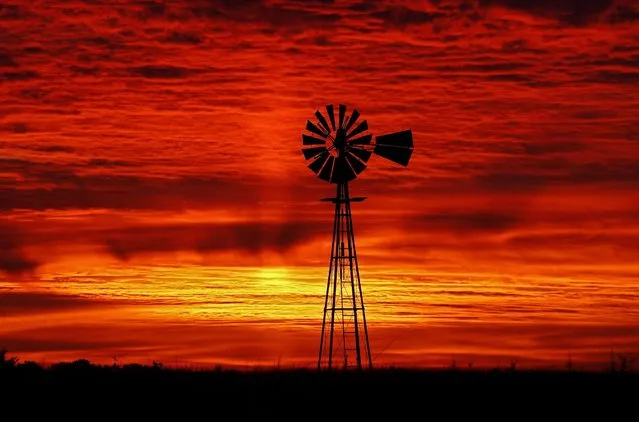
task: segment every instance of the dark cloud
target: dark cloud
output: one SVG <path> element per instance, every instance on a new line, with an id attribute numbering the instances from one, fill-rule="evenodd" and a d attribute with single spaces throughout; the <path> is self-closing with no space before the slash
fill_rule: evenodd
<path id="1" fill-rule="evenodd" d="M 277 32 L 281 31 L 290 32 L 301 32 L 311 27 L 323 27 L 327 29 L 340 21 L 344 16 L 319 2 L 291 2 L 284 4 L 271 4 L 267 1 L 259 0 L 238 0 L 230 2 L 225 0 L 188 0 L 188 8 L 191 14 L 198 17 L 203 17 L 225 23 L 233 23 L 247 26 L 253 25 Z"/>
<path id="2" fill-rule="evenodd" d="M 47 170 L 46 165 L 28 173 L 16 172 L 27 176 L 27 180 L 37 185 L 38 181 L 55 184 L 57 187 L 44 188 L 40 187 L 17 188 L 13 181 L 3 183 L 0 178 L 0 210 L 29 209 L 33 210 L 72 209 L 145 209 L 150 210 L 171 209 L 175 210 L 193 208 L 247 205 L 254 206 L 260 200 L 267 198 L 276 199 L 288 196 L 287 191 L 266 192 L 257 185 L 248 180 L 230 180 L 225 178 L 187 177 L 176 179 L 155 178 L 105 174 L 80 176 L 76 172 L 52 168 Z M 131 168 L 128 164 L 124 166 L 111 163 L 107 168 Z M 308 195 L 311 191 L 307 191 L 302 187 L 294 187 L 295 191 Z"/>
<path id="3" fill-rule="evenodd" d="M 0 124 L 0 132 L 4 131 L 17 134 L 24 134 L 28 132 L 29 128 L 27 124 L 23 122 L 15 122 L 7 124 L 4 125 Z"/>
<path id="4" fill-rule="evenodd" d="M 376 3 L 368 1 L 359 1 L 348 6 L 348 9 L 352 11 L 359 12 L 371 12 L 375 10 L 379 6 Z"/>
<path id="5" fill-rule="evenodd" d="M 159 2 L 151 0 L 149 1 L 145 1 L 139 2 L 143 7 L 143 16 L 147 18 L 152 17 L 163 17 L 167 10 L 167 4 L 164 2 Z"/>
<path id="6" fill-rule="evenodd" d="M 17 20 L 22 19 L 29 16 L 29 13 L 22 7 L 17 5 L 5 4 L 0 4 L 0 21 L 5 20 Z"/>
<path id="7" fill-rule="evenodd" d="M 28 209 L 42 211 L 56 209 L 101 208 L 115 209 L 138 208 L 153 208 L 167 199 L 156 198 L 152 195 L 147 195 L 144 199 L 135 197 L 121 189 L 106 191 L 93 191 L 88 189 L 74 188 L 62 188 L 48 189 L 40 188 L 25 190 L 13 188 L 0 189 L 0 209 L 7 211 L 19 209 Z"/>
<path id="8" fill-rule="evenodd" d="M 325 234 L 325 227 L 319 227 L 311 222 L 285 222 L 281 223 L 265 222 L 249 222 L 243 223 L 208 224 L 195 224 L 125 227 L 117 231 L 113 231 L 96 235 L 105 237 L 104 243 L 109 253 L 121 260 L 125 261 L 138 254 L 181 251 L 196 251 L 201 253 L 223 251 L 238 251 L 252 253 L 258 253 L 262 251 L 270 251 L 283 252 L 312 239 L 320 233 Z"/>
<path id="9" fill-rule="evenodd" d="M 8 172 L 15 172 L 22 175 L 26 180 L 39 181 L 45 181 L 59 185 L 71 184 L 76 186 L 81 183 L 81 178 L 76 175 L 72 168 L 62 166 L 51 161 L 47 161 L 35 162 L 24 159 L 16 158 L 0 158 L 0 168 Z"/>
<path id="10" fill-rule="evenodd" d="M 93 298 L 89 298 L 77 295 L 70 295 L 45 292 L 5 291 L 0 291 L 0 306 L 3 316 L 46 313 L 98 306 L 102 306 L 108 303 L 101 299 Z"/>
<path id="11" fill-rule="evenodd" d="M 572 166 L 563 179 L 564 183 L 579 185 L 590 185 L 603 182 L 625 184 L 635 186 L 639 183 L 639 163 L 636 157 L 630 157 L 626 160 L 620 160 L 614 163 L 591 162 Z M 563 177 L 559 177 L 560 182 Z"/>
<path id="12" fill-rule="evenodd" d="M 629 346 L 634 349 L 638 346 L 639 332 L 639 327 L 634 325 L 592 326 L 583 326 L 575 325 L 569 334 L 566 329 L 540 331 L 533 337 L 536 343 L 544 345 L 551 345 L 560 349 L 568 349 L 575 346 L 575 339 L 579 339 L 578 343 L 585 345 L 598 345 L 607 340 L 611 342 L 615 342 L 625 346 Z"/>
<path id="13" fill-rule="evenodd" d="M 489 81 L 501 82 L 518 83 L 535 83 L 530 77 L 526 75 L 516 74 L 490 74 L 485 76 L 485 79 Z"/>
<path id="14" fill-rule="evenodd" d="M 576 25 L 582 25 L 600 17 L 605 12 L 615 3 L 615 0 L 589 0 L 585 1 L 581 0 L 479 0 L 479 4 L 483 6 L 501 6 L 530 13 L 536 15 L 556 18 L 563 22 Z"/>
<path id="15" fill-rule="evenodd" d="M 187 44 L 198 44 L 202 43 L 202 37 L 196 34 L 191 33 L 177 32 L 173 31 L 163 40 L 168 43 Z"/>
<path id="16" fill-rule="evenodd" d="M 450 72 L 454 71 L 461 72 L 475 72 L 483 74 L 483 73 L 504 72 L 529 69 L 532 65 L 524 62 L 510 61 L 507 62 L 501 61 L 497 58 L 492 58 L 489 60 L 482 60 L 486 63 L 479 61 L 475 62 L 457 63 L 452 63 L 432 66 L 431 69 L 437 72 Z"/>
<path id="17" fill-rule="evenodd" d="M 25 224 L 2 227 L 0 270 L 11 276 L 29 275 L 42 264 L 52 262 L 59 257 L 47 253 L 53 246 L 63 248 L 73 245 L 94 245 L 101 246 L 103 251 L 121 261 L 128 261 L 135 257 L 187 251 L 202 254 L 225 252 L 244 253 L 253 256 L 262 252 L 284 253 L 330 232 L 329 224 L 320 224 L 312 220 L 300 220 L 291 215 L 289 221 L 276 222 L 268 221 L 252 221 L 232 223 L 173 223 L 137 224 L 124 221 L 109 228 L 94 227 L 94 223 L 87 221 L 81 223 L 30 225 Z M 29 258 L 22 252 L 28 248 L 37 261 Z"/>
<path id="18" fill-rule="evenodd" d="M 71 153 L 75 151 L 73 147 L 65 145 L 31 145 L 27 143 L 18 144 L 14 143 L 0 143 L 0 148 L 7 148 L 9 147 L 24 150 L 41 152 L 52 153 Z M 4 170 L 15 169 L 15 167 L 20 161 L 0 159 L 0 169 Z M 15 133 L 20 133 L 15 131 L 15 125 L 7 125 L 6 128 Z M 24 133 L 28 132 L 28 128 L 24 123 L 24 129 Z M 5 127 L 0 126 L 0 130 L 5 130 Z"/>
<path id="19" fill-rule="evenodd" d="M 10 251 L 4 250 L 0 252 L 0 271 L 1 271 L 10 276 L 20 276 L 30 274 L 39 267 L 40 263 L 23 256 L 19 251 L 15 250 Z M 2 245 L 3 249 L 6 245 Z"/>
<path id="20" fill-rule="evenodd" d="M 511 246 L 519 249 L 540 250 L 545 250 L 551 246 L 558 247 L 565 251 L 570 250 L 580 250 L 585 251 L 593 247 L 598 248 L 616 248 L 618 254 L 626 253 L 631 254 L 636 254 L 639 249 L 639 235 L 629 234 L 625 235 L 617 233 L 587 232 L 569 232 L 565 233 L 546 233 L 514 235 L 508 238 L 506 243 Z"/>
<path id="21" fill-rule="evenodd" d="M 526 154 L 533 155 L 547 155 L 561 153 L 568 153 L 585 150 L 588 146 L 584 143 L 579 141 L 570 141 L 552 142 L 538 141 L 536 142 L 531 142 L 523 143 L 522 146 Z"/>
<path id="22" fill-rule="evenodd" d="M 20 71 L 0 73 L 0 81 L 26 81 L 39 78 L 40 76 L 38 72 L 29 70 L 23 70 L 25 71 Z"/>
<path id="23" fill-rule="evenodd" d="M 15 123 L 13 126 L 13 130 L 15 133 L 22 134 L 26 133 L 29 131 L 29 127 L 24 123 Z"/>
<path id="24" fill-rule="evenodd" d="M 96 66 L 89 67 L 87 66 L 75 65 L 71 65 L 70 64 L 69 69 L 73 74 L 86 75 L 98 75 L 100 71 L 100 69 Z"/>
<path id="25" fill-rule="evenodd" d="M 532 161 L 521 157 L 515 157 L 502 161 L 495 161 L 471 177 L 472 184 L 478 189 L 496 191 L 539 190 L 551 186 L 573 186 L 577 188 L 604 184 L 631 187 L 639 184 L 639 163 L 635 157 L 604 162 L 591 161 L 577 162 L 555 155 L 562 152 L 578 151 L 580 146 L 568 144 L 564 147 L 557 143 L 557 149 L 540 143 L 538 147 L 524 144 L 526 154 L 536 155 L 544 159 Z"/>
<path id="26" fill-rule="evenodd" d="M 196 70 L 178 66 L 172 66 L 147 65 L 127 69 L 132 76 L 138 76 L 150 79 L 179 79 L 186 78 L 200 72 Z"/>
<path id="27" fill-rule="evenodd" d="M 308 186 L 281 182 L 276 190 L 262 189 L 260 179 L 231 176 L 219 173 L 214 176 L 198 175 L 175 177 L 154 177 L 134 158 L 126 160 L 94 157 L 87 160 L 74 160 L 64 166 L 56 161 L 57 152 L 78 152 L 73 148 L 46 147 L 24 144 L 24 148 L 35 151 L 53 152 L 41 161 L 33 161 L 15 158 L 0 158 L 0 172 L 19 175 L 21 180 L 17 186 L 14 179 L 0 179 L 0 210 L 30 209 L 35 210 L 66 209 L 177 209 L 247 205 L 254 206 L 262 200 L 278 200 L 294 195 L 300 200 L 314 194 L 321 195 L 323 185 Z M 165 167 L 166 161 L 162 160 L 157 164 Z M 101 169 L 109 169 L 109 171 L 97 171 Z M 127 169 L 123 173 L 119 169 Z"/>
<path id="28" fill-rule="evenodd" d="M 14 61 L 10 55 L 4 52 L 0 51 L 0 67 L 17 67 L 17 63 Z"/>
<path id="29" fill-rule="evenodd" d="M 286 2 L 293 4 L 314 4 L 319 5 L 325 7 L 332 5 L 336 3 L 336 0 L 289 0 Z"/>
<path id="30" fill-rule="evenodd" d="M 629 5 L 620 5 L 607 16 L 607 21 L 613 24 L 630 23 L 639 22 L 639 6 L 633 7 Z"/>
<path id="31" fill-rule="evenodd" d="M 597 71 L 596 75 L 587 78 L 588 82 L 600 83 L 629 85 L 636 86 L 637 83 L 639 83 L 639 72 L 626 72 L 607 70 Z"/>
<path id="32" fill-rule="evenodd" d="M 10 276 L 21 276 L 33 273 L 40 265 L 40 263 L 28 257 L 23 250 L 25 245 L 29 240 L 25 238 L 25 234 L 8 222 L 0 222 L 0 271 Z"/>
<path id="33" fill-rule="evenodd" d="M 43 53 L 45 52 L 44 48 L 41 47 L 36 45 L 31 45 L 33 46 L 27 46 L 23 47 L 21 51 L 28 54 L 36 54 Z"/>
<path id="34" fill-rule="evenodd" d="M 439 15 L 403 7 L 392 7 L 385 9 L 369 13 L 371 17 L 381 20 L 385 23 L 396 27 L 403 28 L 412 25 L 418 25 L 433 22 Z"/>
<path id="35" fill-rule="evenodd" d="M 56 152 L 71 153 L 75 151 L 73 147 L 65 145 L 37 145 L 28 148 L 37 151 L 46 152 L 50 152 L 54 153 Z"/>
<path id="36" fill-rule="evenodd" d="M 88 166 L 93 167 L 105 167 L 109 168 L 122 167 L 128 167 L 135 166 L 135 164 L 129 161 L 121 160 L 114 160 L 103 158 L 91 158 L 87 163 Z"/>

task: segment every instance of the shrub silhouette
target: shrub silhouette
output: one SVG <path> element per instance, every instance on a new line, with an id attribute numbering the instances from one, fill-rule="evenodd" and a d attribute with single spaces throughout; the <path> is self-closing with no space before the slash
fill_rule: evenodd
<path id="1" fill-rule="evenodd" d="M 19 357 L 15 357 L 7 358 L 7 353 L 9 352 L 5 349 L 0 349 L 0 370 L 4 370 L 16 367 L 19 361 Z"/>
<path id="2" fill-rule="evenodd" d="M 508 402 L 507 408 L 517 405 L 527 409 L 534 403 L 535 409 L 553 413 L 559 408 L 569 408 L 573 417 L 576 407 L 570 397 L 578 398 L 580 403 L 606 403 L 606 397 L 611 397 L 615 404 L 607 409 L 620 410 L 619 397 L 639 391 L 639 374 L 628 371 L 624 372 L 547 371 L 505 368 L 485 370 L 459 367 L 425 370 L 394 368 L 379 368 L 372 371 L 353 372 L 349 371 L 320 372 L 306 369 L 237 371 L 215 367 L 208 370 L 164 367 L 159 361 L 149 365 L 131 364 L 119 366 L 94 364 L 84 359 L 43 367 L 34 362 L 19 363 L 17 359 L 7 359 L 6 351 L 0 356 L 3 367 L 12 369 L 0 373 L 0 395 L 5 403 L 11 403 L 10 396 L 27 397 L 35 404 L 50 398 L 58 404 L 62 419 L 67 420 L 71 411 L 76 411 L 83 420 L 113 412 L 115 420 L 120 420 L 134 408 L 143 413 L 139 420 L 190 420 L 227 419 L 231 414 L 235 420 L 254 413 L 262 416 L 266 414 L 282 415 L 290 411 L 299 419 L 318 416 L 326 410 L 317 403 L 335 398 L 341 416 L 345 403 L 354 403 L 364 411 L 378 415 L 412 409 L 425 415 L 425 408 L 434 415 L 469 408 L 477 415 L 481 408 L 469 405 L 473 403 L 490 403 L 498 398 Z M 48 417 L 56 413 L 47 407 Z M 26 412 L 20 420 L 30 420 Z M 91 409 L 88 415 L 83 409 Z M 462 403 L 461 408 L 453 403 Z"/>

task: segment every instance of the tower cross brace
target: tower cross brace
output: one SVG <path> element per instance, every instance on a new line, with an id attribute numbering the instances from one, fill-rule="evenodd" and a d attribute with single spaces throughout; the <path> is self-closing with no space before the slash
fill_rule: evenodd
<path id="1" fill-rule="evenodd" d="M 336 198 L 326 198 L 322 201 L 334 202 L 335 208 L 332 243 L 319 350 L 318 369 L 332 369 L 340 367 L 344 369 L 372 369 L 372 363 L 366 319 L 363 295 L 360 278 L 351 213 L 351 202 L 362 202 L 366 198 L 358 197 L 350 198 L 348 182 L 337 184 Z"/>

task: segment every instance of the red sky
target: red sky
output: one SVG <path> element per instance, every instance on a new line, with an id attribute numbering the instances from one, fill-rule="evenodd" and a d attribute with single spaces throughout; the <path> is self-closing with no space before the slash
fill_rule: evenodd
<path id="1" fill-rule="evenodd" d="M 416 148 L 408 169 L 374 157 L 368 169 L 351 186 L 351 193 L 369 198 L 354 207 L 354 221 L 375 364 L 413 365 L 460 364 L 507 365 L 512 358 L 524 364 L 562 365 L 570 356 L 577 362 L 605 362 L 611 352 L 639 352 L 639 119 L 639 3 L 633 0 L 576 0 L 284 1 L 272 0 L 78 1 L 8 1 L 0 6 L 0 343 L 24 360 L 52 361 L 83 358 L 109 363 L 115 354 L 124 362 L 159 360 L 198 363 L 312 365 L 316 358 L 332 226 L 330 205 L 317 201 L 334 190 L 304 167 L 300 134 L 316 109 L 337 102 L 359 109 L 374 135 L 411 128 Z"/>

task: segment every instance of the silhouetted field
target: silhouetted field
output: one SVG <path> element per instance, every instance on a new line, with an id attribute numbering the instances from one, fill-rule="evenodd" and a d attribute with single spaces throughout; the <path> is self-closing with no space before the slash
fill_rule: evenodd
<path id="1" fill-rule="evenodd" d="M 639 397 L 639 374 L 631 372 L 605 372 L 498 370 L 433 370 L 377 369 L 371 372 L 318 372 L 310 370 L 258 370 L 252 371 L 167 369 L 159 365 L 100 366 L 81 360 L 76 362 L 55 364 L 45 368 L 33 363 L 6 362 L 0 369 L 1 399 L 5 413 L 14 406 L 19 417 L 3 418 L 0 414 L 0 420 L 30 420 L 38 415 L 67 419 L 77 417 L 87 420 L 106 418 L 110 420 L 241 420 L 250 415 L 292 416 L 299 420 L 320 420 L 334 417 L 338 420 L 361 411 L 372 419 L 413 420 L 448 420 L 464 415 L 475 417 L 507 416 L 510 420 L 551 419 L 561 416 L 589 415 L 599 420 L 636 420 L 636 404 Z M 23 400 L 30 404 L 17 406 Z"/>

